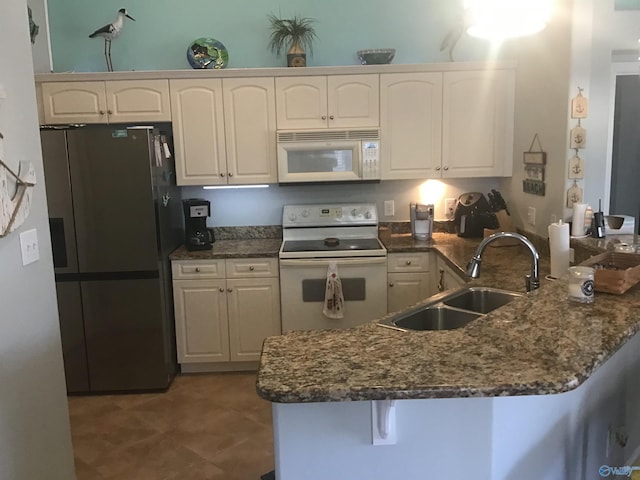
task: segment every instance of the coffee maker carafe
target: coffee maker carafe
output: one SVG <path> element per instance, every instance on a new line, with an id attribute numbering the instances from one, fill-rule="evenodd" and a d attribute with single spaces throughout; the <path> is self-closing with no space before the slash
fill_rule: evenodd
<path id="1" fill-rule="evenodd" d="M 187 199 L 183 201 L 183 207 L 185 219 L 185 243 L 186 247 L 189 251 L 204 250 L 212 249 L 212 243 L 215 241 L 212 232 L 206 227 L 206 220 L 210 215 L 210 202 L 202 199 Z"/>
<path id="2" fill-rule="evenodd" d="M 433 231 L 434 209 L 434 204 L 423 205 L 425 204 L 410 203 L 410 215 L 412 234 L 414 239 L 419 240 L 431 240 Z"/>

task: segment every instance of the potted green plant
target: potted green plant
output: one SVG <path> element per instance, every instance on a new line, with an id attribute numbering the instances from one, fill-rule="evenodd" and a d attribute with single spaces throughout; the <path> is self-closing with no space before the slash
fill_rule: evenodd
<path id="1" fill-rule="evenodd" d="M 281 19 L 272 14 L 268 16 L 272 29 L 269 45 L 270 49 L 278 56 L 285 48 L 289 47 L 287 54 L 287 65 L 296 67 L 301 66 L 306 66 L 306 58 L 305 47 L 312 53 L 312 43 L 316 36 L 313 24 L 315 20 L 310 18 L 295 16 L 289 19 Z"/>

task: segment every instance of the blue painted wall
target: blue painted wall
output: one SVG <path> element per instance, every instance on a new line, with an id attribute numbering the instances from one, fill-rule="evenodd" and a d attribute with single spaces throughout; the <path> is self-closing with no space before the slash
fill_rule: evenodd
<path id="1" fill-rule="evenodd" d="M 308 57 L 308 66 L 357 65 L 356 51 L 360 49 L 391 47 L 397 51 L 394 63 L 424 63 L 449 61 L 446 52 L 440 52 L 440 44 L 447 32 L 461 17 L 463 0 L 259 0 L 234 0 L 213 2 L 209 0 L 184 0 L 180 2 L 165 0 L 104 0 L 99 2 L 83 0 L 48 0 L 54 71 L 106 71 L 102 38 L 89 39 L 88 35 L 98 28 L 113 21 L 119 8 L 126 8 L 137 22 L 127 20 L 122 35 L 111 45 L 114 70 L 146 70 L 189 69 L 185 51 L 195 38 L 206 36 L 215 38 L 225 45 L 230 54 L 229 68 L 286 66 L 286 58 L 273 55 L 267 47 L 270 32 L 267 15 L 273 13 L 284 18 L 296 15 L 315 18 L 318 40 L 314 43 L 313 55 Z M 456 48 L 455 60 L 484 60 L 490 57 L 488 44 L 484 41 L 470 38 L 465 35 Z"/>

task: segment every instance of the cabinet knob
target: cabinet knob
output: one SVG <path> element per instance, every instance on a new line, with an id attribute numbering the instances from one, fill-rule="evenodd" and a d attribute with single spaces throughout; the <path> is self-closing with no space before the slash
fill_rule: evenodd
<path id="1" fill-rule="evenodd" d="M 407 260 L 406 263 L 407 267 L 409 264 L 410 266 L 412 262 L 409 260 Z"/>
<path id="2" fill-rule="evenodd" d="M 228 176 L 231 177 L 233 176 L 233 173 L 230 172 L 229 174 L 228 172 Z"/>
<path id="3" fill-rule="evenodd" d="M 436 169 L 434 170 L 438 171 L 442 168 L 439 166 L 438 166 L 434 168 Z"/>
<path id="4" fill-rule="evenodd" d="M 225 174 L 224 173 L 220 173 L 220 177 L 225 177 Z"/>
<path id="5" fill-rule="evenodd" d="M 393 287 L 395 285 L 393 283 L 389 283 L 389 287 Z"/>
<path id="6" fill-rule="evenodd" d="M 230 293 L 233 291 L 232 288 L 228 288 L 227 291 Z"/>
<path id="7" fill-rule="evenodd" d="M 107 110 L 107 113 L 110 115 L 114 114 L 113 113 L 113 111 L 111 110 Z"/>
<path id="8" fill-rule="evenodd" d="M 334 118 L 334 115 L 330 115 L 329 118 L 331 120 L 335 119 Z"/>
<path id="9" fill-rule="evenodd" d="M 324 115 L 322 116 L 321 117 L 322 120 L 326 120 L 326 115 Z"/>
<path id="10" fill-rule="evenodd" d="M 224 291 L 224 288 L 220 287 L 222 288 L 219 288 L 219 291 L 222 293 L 224 293 L 225 289 Z"/>
<path id="11" fill-rule="evenodd" d="M 200 267 L 196 267 L 195 270 L 195 271 L 199 273 L 201 271 Z"/>
<path id="12" fill-rule="evenodd" d="M 254 271 L 255 267 L 254 266 L 250 266 L 249 269 L 250 271 Z"/>
<path id="13" fill-rule="evenodd" d="M 443 168 L 445 171 L 449 170 L 449 168 L 450 167 L 446 166 Z"/>
<path id="14" fill-rule="evenodd" d="M 99 115 L 103 115 L 106 113 L 102 110 L 99 110 Z"/>

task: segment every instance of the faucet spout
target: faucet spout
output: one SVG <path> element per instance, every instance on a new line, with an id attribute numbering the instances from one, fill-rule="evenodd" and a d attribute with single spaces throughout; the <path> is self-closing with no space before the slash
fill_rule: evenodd
<path id="1" fill-rule="evenodd" d="M 513 232 L 498 232 L 486 237 L 478 246 L 473 257 L 467 266 L 467 274 L 472 278 L 479 278 L 480 274 L 480 269 L 483 253 L 488 244 L 500 238 L 513 238 L 518 240 L 526 246 L 530 251 L 532 255 L 532 262 L 530 274 L 526 276 L 526 287 L 527 293 L 540 287 L 539 272 L 539 254 L 537 250 L 530 240 L 523 235 Z"/>

